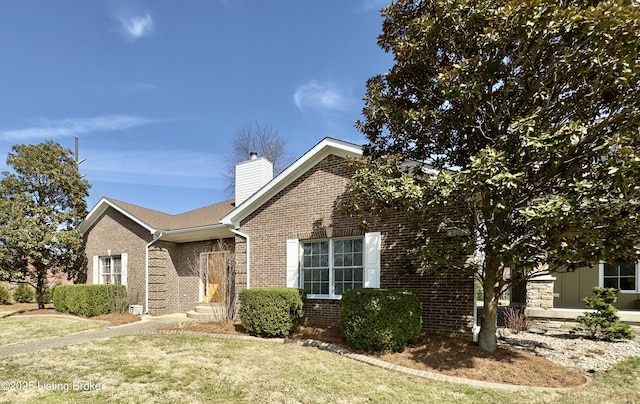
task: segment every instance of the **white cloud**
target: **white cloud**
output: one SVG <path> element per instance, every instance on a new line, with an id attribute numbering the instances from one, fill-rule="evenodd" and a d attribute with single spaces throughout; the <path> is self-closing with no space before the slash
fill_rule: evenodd
<path id="1" fill-rule="evenodd" d="M 293 96 L 296 106 L 301 110 L 308 108 L 314 109 L 337 110 L 342 110 L 348 108 L 351 103 L 349 99 L 341 88 L 334 84 L 329 82 L 321 83 L 315 80 L 312 80 L 307 83 L 302 85 L 297 88 Z"/>
<path id="2" fill-rule="evenodd" d="M 148 13 L 141 15 L 135 15 L 129 11 L 122 9 L 116 13 L 114 17 L 120 24 L 118 30 L 126 39 L 135 40 L 152 34 L 154 27 L 154 23 L 150 13 Z"/>
<path id="3" fill-rule="evenodd" d="M 107 158 L 103 158 L 105 150 L 98 150 L 84 149 L 82 153 L 86 160 L 81 167 L 81 171 L 87 174 L 87 179 L 91 182 L 96 181 L 100 182 L 121 183 L 188 188 L 221 189 L 222 178 L 216 165 L 222 160 L 222 156 L 209 153 L 180 150 L 155 150 L 151 149 L 137 150 L 110 150 Z"/>
<path id="4" fill-rule="evenodd" d="M 144 91 L 145 90 L 157 90 L 158 87 L 156 85 L 144 82 L 136 82 L 133 87 L 136 90 Z"/>
<path id="5" fill-rule="evenodd" d="M 0 131 L 0 140 L 5 141 L 28 141 L 36 139 L 52 139 L 57 138 L 72 137 L 89 133 L 117 131 L 146 125 L 155 122 L 150 119 L 136 116 L 124 115 L 108 115 L 90 118 L 70 118 L 58 120 L 42 120 L 38 126 L 20 129 L 8 130 Z"/>

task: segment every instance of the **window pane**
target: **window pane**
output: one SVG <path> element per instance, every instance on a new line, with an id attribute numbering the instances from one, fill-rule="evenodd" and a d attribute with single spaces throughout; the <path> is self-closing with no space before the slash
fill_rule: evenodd
<path id="1" fill-rule="evenodd" d="M 635 290 L 636 278 L 634 277 L 621 277 L 620 280 L 620 289 L 623 290 Z"/>
<path id="2" fill-rule="evenodd" d="M 359 282 L 362 284 L 363 278 L 363 269 L 355 269 L 354 272 L 354 281 Z"/>
<path id="3" fill-rule="evenodd" d="M 329 250 L 329 246 L 328 242 L 322 242 L 318 244 L 322 245 L 321 246 L 321 253 L 324 254 L 328 254 Z"/>
<path id="4" fill-rule="evenodd" d="M 335 294 L 338 295 L 342 295 L 344 291 L 343 288 L 343 284 L 341 283 L 336 283 L 335 288 Z"/>
<path id="5" fill-rule="evenodd" d="M 635 276 L 635 265 L 633 264 L 625 264 L 620 266 L 620 276 Z"/>
<path id="6" fill-rule="evenodd" d="M 319 267 L 320 265 L 320 256 L 316 255 L 313 255 L 311 258 L 311 267 Z"/>
<path id="7" fill-rule="evenodd" d="M 351 254 L 348 254 L 344 256 L 344 260 L 343 265 L 347 267 L 349 267 L 353 265 L 353 258 Z"/>
<path id="8" fill-rule="evenodd" d="M 326 283 L 322 283 L 321 286 L 321 294 L 325 294 L 328 295 L 329 293 L 329 284 L 328 282 Z"/>
<path id="9" fill-rule="evenodd" d="M 304 256 L 303 261 L 303 266 L 306 267 L 310 267 L 311 265 L 311 256 Z"/>
<path id="10" fill-rule="evenodd" d="M 617 276 L 618 274 L 617 266 L 614 266 L 610 264 L 606 263 L 604 265 L 604 276 Z"/>
<path id="11" fill-rule="evenodd" d="M 358 239 L 353 241 L 353 251 L 356 252 L 362 252 L 362 240 L 360 239 Z"/>
<path id="12" fill-rule="evenodd" d="M 344 252 L 344 243 L 341 241 L 335 241 L 334 244 L 334 254 L 339 254 L 343 252 Z"/>
<path id="13" fill-rule="evenodd" d="M 344 275 L 346 275 L 342 269 L 336 269 L 334 272 L 334 280 L 336 283 L 339 282 L 343 281 L 345 279 Z"/>
<path id="14" fill-rule="evenodd" d="M 121 261 L 120 257 L 112 257 L 112 262 L 113 272 L 116 273 L 121 273 Z"/>
<path id="15" fill-rule="evenodd" d="M 603 280 L 603 287 L 608 288 L 618 288 L 618 278 L 606 278 L 606 276 Z"/>
<path id="16" fill-rule="evenodd" d="M 343 265 L 343 255 L 339 254 L 341 255 L 334 255 L 334 266 L 338 267 L 342 267 Z"/>
<path id="17" fill-rule="evenodd" d="M 328 267 L 329 265 L 328 259 L 328 255 L 324 255 L 320 256 L 320 266 L 324 267 Z"/>
<path id="18" fill-rule="evenodd" d="M 362 254 L 361 253 L 358 253 L 354 254 L 354 260 L 353 265 L 356 266 L 362 266 L 363 264 L 362 258 Z"/>

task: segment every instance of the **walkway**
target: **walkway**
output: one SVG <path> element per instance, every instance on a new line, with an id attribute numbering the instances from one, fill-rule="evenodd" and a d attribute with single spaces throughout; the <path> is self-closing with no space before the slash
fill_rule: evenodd
<path id="1" fill-rule="evenodd" d="M 0 346 L 0 358 L 13 356 L 26 353 L 32 353 L 42 350 L 65 346 L 78 344 L 90 341 L 147 332 L 160 328 L 187 322 L 189 321 L 184 313 L 150 317 L 143 317 L 143 321 L 112 327 L 90 330 L 59 337 L 54 337 L 3 346 Z"/>

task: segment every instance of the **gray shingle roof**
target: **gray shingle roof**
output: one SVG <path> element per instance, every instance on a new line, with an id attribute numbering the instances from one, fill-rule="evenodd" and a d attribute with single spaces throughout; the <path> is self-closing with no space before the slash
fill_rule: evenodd
<path id="1" fill-rule="evenodd" d="M 172 230 L 185 229 L 220 224 L 220 219 L 232 211 L 235 207 L 233 199 L 221 202 L 179 214 L 173 215 L 150 209 L 110 198 L 105 198 L 111 203 L 150 226 L 159 230 Z"/>

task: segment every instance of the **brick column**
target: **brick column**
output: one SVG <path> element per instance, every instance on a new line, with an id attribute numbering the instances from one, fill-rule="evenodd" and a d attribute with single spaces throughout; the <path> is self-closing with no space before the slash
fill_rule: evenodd
<path id="1" fill-rule="evenodd" d="M 526 306 L 532 308 L 553 309 L 553 297 L 554 281 L 557 279 L 549 274 L 544 274 L 530 279 L 527 281 L 526 292 Z"/>

